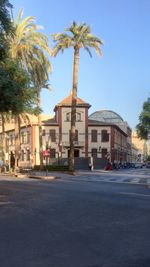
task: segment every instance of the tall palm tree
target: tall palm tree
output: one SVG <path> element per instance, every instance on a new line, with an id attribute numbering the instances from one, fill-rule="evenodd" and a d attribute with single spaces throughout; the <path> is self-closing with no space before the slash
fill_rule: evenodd
<path id="1" fill-rule="evenodd" d="M 69 169 L 70 171 L 74 171 L 74 147 L 75 133 L 76 111 L 77 94 L 78 84 L 78 77 L 79 61 L 80 49 L 83 48 L 88 52 L 91 57 L 92 55 L 90 49 L 90 48 L 94 48 L 100 57 L 102 55 L 101 48 L 100 46 L 103 45 L 103 41 L 91 33 L 91 27 L 85 24 L 86 23 L 78 24 L 74 21 L 71 26 L 64 31 L 63 33 L 59 33 L 53 34 L 55 44 L 52 55 L 55 57 L 61 50 L 63 53 L 66 48 L 74 47 L 74 54 L 73 75 L 73 80 L 72 97 L 71 118 L 71 127 L 70 144 L 69 165 Z"/>
<path id="2" fill-rule="evenodd" d="M 39 136 L 39 148 L 40 164 L 40 168 L 42 171 L 43 167 L 43 154 L 42 137 L 42 129 L 41 112 L 41 100 L 40 95 L 42 87 L 43 88 L 50 90 L 51 88 L 49 84 L 47 83 L 48 79 L 48 73 L 47 69 L 48 69 L 47 63 L 46 61 L 41 64 L 36 64 L 36 61 L 33 60 L 32 63 L 32 72 L 31 70 L 32 75 L 32 79 L 33 83 L 35 86 L 36 93 L 37 99 L 37 106 L 38 118 Z"/>
<path id="3" fill-rule="evenodd" d="M 2 137 L 1 143 L 2 155 L 2 160 L 5 166 L 7 162 L 6 153 L 6 152 L 8 153 L 7 149 L 6 151 L 7 144 L 8 146 L 7 141 L 7 136 L 5 127 L 6 123 L 10 123 L 12 119 L 12 114 L 10 113 L 2 112 L 4 113 L 0 113 L 0 122 Z"/>
<path id="4" fill-rule="evenodd" d="M 27 71 L 31 78 L 32 83 L 37 93 L 37 104 L 39 112 L 38 121 L 39 133 L 39 137 L 40 161 L 40 165 L 43 166 L 42 159 L 42 154 L 41 131 L 41 122 L 40 109 L 41 111 L 40 102 L 40 91 L 44 83 L 48 81 L 48 76 L 52 69 L 51 64 L 49 60 L 49 56 L 51 55 L 51 50 L 49 46 L 49 41 L 46 35 L 41 32 L 40 30 L 42 27 L 35 24 L 35 17 L 31 16 L 22 19 L 23 11 L 21 10 L 16 21 L 13 21 L 14 27 L 14 31 L 15 33 L 13 37 L 14 38 L 10 37 L 10 53 L 12 58 L 17 59 L 21 66 Z M 16 149 L 17 151 L 19 146 L 17 140 L 16 142 Z M 19 137 L 18 132 L 19 128 L 16 127 L 16 133 Z M 18 150 L 15 155 L 19 155 Z M 17 117 L 16 120 L 17 126 L 19 121 L 17 123 Z"/>
<path id="5" fill-rule="evenodd" d="M 5 165 L 5 161 L 6 157 L 5 158 L 6 154 L 6 143 L 5 145 L 6 140 L 5 125 L 5 115 L 6 114 L 2 113 L 0 115 L 1 116 L 0 121 L 2 132 L 2 144 L 1 142 L 2 152 L 1 150 L 2 154 L 2 160 Z"/>

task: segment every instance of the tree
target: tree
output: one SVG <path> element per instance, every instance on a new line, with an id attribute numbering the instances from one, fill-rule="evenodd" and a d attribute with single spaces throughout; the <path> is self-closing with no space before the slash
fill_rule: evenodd
<path id="1" fill-rule="evenodd" d="M 143 109 L 139 117 L 139 123 L 136 127 L 137 133 L 139 138 L 147 140 L 150 139 L 150 99 L 149 97 L 145 103 L 144 101 L 143 108 Z"/>
<path id="2" fill-rule="evenodd" d="M 74 47 L 74 54 L 73 75 L 73 80 L 72 97 L 71 118 L 71 127 L 70 144 L 69 165 L 69 169 L 70 171 L 74 171 L 74 147 L 75 133 L 76 111 L 77 94 L 78 86 L 78 77 L 79 61 L 80 49 L 83 48 L 88 52 L 91 57 L 92 55 L 90 49 L 90 48 L 94 48 L 100 57 L 102 55 L 100 46 L 103 44 L 102 40 L 97 37 L 91 33 L 91 27 L 85 24 L 86 23 L 78 24 L 74 21 L 71 26 L 64 31 L 63 33 L 59 33 L 53 34 L 55 44 L 52 55 L 56 56 L 61 50 L 63 53 L 66 48 Z"/>
<path id="3" fill-rule="evenodd" d="M 43 86 L 48 82 L 49 74 L 52 70 L 50 62 L 48 56 L 51 55 L 51 52 L 48 39 L 45 34 L 39 31 L 41 27 L 35 24 L 35 17 L 29 16 L 22 20 L 23 13 L 22 9 L 19 13 L 17 20 L 13 22 L 14 24 L 14 29 L 15 33 L 13 37 L 14 38 L 10 38 L 11 44 L 10 51 L 12 58 L 17 59 L 21 66 L 25 68 L 30 76 L 33 86 L 37 95 L 37 103 L 39 115 L 38 116 L 39 138 L 39 143 L 40 165 L 42 170 L 43 162 L 42 139 L 42 133 L 41 118 L 40 111 L 41 113 L 40 100 L 40 92 Z"/>
<path id="4" fill-rule="evenodd" d="M 11 59 L 8 59 L 3 63 L 2 72 L 0 67 L 0 96 L 1 94 L 0 103 L 0 108 L 2 127 L 2 136 L 3 144 L 2 148 L 3 152 L 3 160 L 5 163 L 5 129 L 4 125 L 6 121 L 6 111 L 8 116 L 9 113 L 15 117 L 15 138 L 16 142 L 15 155 L 16 160 L 15 163 L 16 169 L 19 161 L 19 146 L 20 142 L 19 139 L 20 135 L 19 130 L 19 124 L 20 126 L 19 119 L 20 121 L 19 115 L 28 110 L 32 110 L 32 112 L 33 112 L 35 104 L 35 93 L 30 86 L 30 82 L 29 78 L 27 74 L 16 62 Z"/>
<path id="5" fill-rule="evenodd" d="M 10 8 L 11 10 L 12 6 L 9 2 L 8 0 L 0 0 L 0 62 L 6 55 L 7 47 L 8 45 L 6 41 L 5 35 L 13 32 L 13 30 L 10 17 L 9 10 Z"/>

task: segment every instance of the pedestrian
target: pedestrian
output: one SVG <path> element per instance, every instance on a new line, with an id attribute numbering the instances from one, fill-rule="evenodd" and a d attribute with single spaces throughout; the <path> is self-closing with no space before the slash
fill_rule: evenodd
<path id="1" fill-rule="evenodd" d="M 93 157 L 91 157 L 90 160 L 89 164 L 89 168 L 92 172 L 94 167 L 93 164 Z"/>

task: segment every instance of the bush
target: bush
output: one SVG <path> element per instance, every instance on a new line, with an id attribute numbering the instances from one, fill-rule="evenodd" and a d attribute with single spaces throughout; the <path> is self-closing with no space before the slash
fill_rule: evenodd
<path id="1" fill-rule="evenodd" d="M 69 169 L 68 165 L 64 166 L 65 165 L 46 165 L 48 166 L 43 166 L 43 171 L 47 171 L 45 170 L 50 171 L 68 171 Z M 40 169 L 40 165 L 36 165 L 34 166 L 34 170 L 35 170 L 39 171 Z"/>

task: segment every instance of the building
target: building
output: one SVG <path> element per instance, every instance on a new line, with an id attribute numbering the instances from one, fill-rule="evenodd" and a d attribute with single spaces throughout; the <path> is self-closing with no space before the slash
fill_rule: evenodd
<path id="1" fill-rule="evenodd" d="M 130 135 L 130 129 L 127 125 L 123 124 L 123 119 L 118 114 L 111 111 L 110 114 L 114 115 L 121 120 L 122 128 L 118 123 L 118 121 L 101 120 L 100 117 L 95 117 L 92 115 L 88 117 L 88 111 L 91 105 L 80 98 L 77 98 L 76 115 L 76 131 L 74 147 L 75 145 L 75 164 L 77 169 L 88 169 L 88 160 L 92 157 L 94 161 L 94 168 L 103 168 L 106 164 L 109 161 L 117 163 L 131 162 Z M 42 133 L 44 164 L 67 164 L 70 148 L 70 136 L 71 114 L 71 106 L 72 96 L 70 95 L 57 104 L 54 109 L 55 114 L 53 116 L 47 115 L 48 116 L 42 115 Z M 39 165 L 39 145 L 37 116 L 28 115 L 28 120 L 26 123 L 22 120 L 20 134 L 21 139 L 20 158 L 20 166 L 26 168 L 32 167 L 35 165 Z M 6 125 L 6 158 L 10 165 L 11 156 L 14 155 L 15 147 L 15 139 L 14 124 L 12 123 Z M 1 136 L 2 138 L 2 131 L 0 128 Z"/>
<path id="2" fill-rule="evenodd" d="M 148 153 L 147 144 L 146 140 L 143 140 L 138 137 L 136 131 L 133 131 L 132 134 L 132 145 L 133 143 L 132 153 L 134 156 L 134 158 L 135 162 L 142 162 L 142 163 L 146 160 Z M 134 150 L 136 147 L 136 154 L 134 155 Z"/>
<path id="3" fill-rule="evenodd" d="M 116 157 L 115 155 L 115 161 L 119 162 L 118 161 L 120 157 L 121 160 L 122 156 L 120 155 L 123 155 L 123 161 L 128 163 L 132 162 L 131 147 L 132 146 L 131 144 L 132 140 L 131 139 L 132 131 L 130 127 L 127 122 L 123 120 L 123 119 L 120 115 L 115 112 L 111 110 L 100 110 L 93 113 L 89 116 L 90 119 L 95 120 L 100 122 L 111 123 L 112 125 L 116 125 L 127 135 L 126 144 L 122 145 L 121 144 L 122 141 L 117 141 L 120 139 L 115 136 L 114 137 L 114 146 L 115 154 L 117 154 L 120 156 Z"/>

